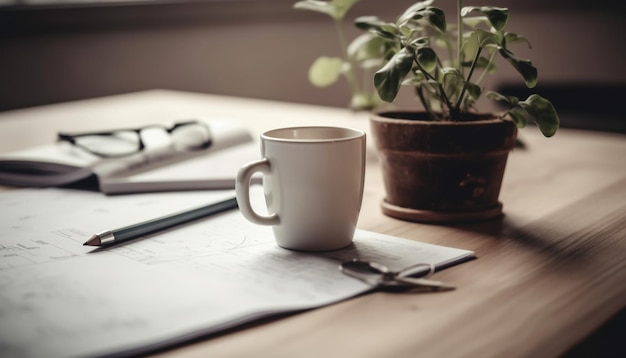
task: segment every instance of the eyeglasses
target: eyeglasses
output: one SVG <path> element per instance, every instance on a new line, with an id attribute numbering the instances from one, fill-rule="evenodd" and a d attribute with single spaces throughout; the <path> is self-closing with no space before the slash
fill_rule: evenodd
<path id="1" fill-rule="evenodd" d="M 111 158 L 122 157 L 137 153 L 144 150 L 146 146 L 142 137 L 142 132 L 149 129 L 162 129 L 170 136 L 172 144 L 176 150 L 183 151 L 190 151 L 206 149 L 212 144 L 212 139 L 210 128 L 204 123 L 195 120 L 176 123 L 171 127 L 155 124 L 133 129 L 123 129 L 107 131 L 82 133 L 76 134 L 58 133 L 58 140 L 68 142 L 75 146 L 100 157 L 107 158 Z"/>
<path id="2" fill-rule="evenodd" d="M 435 269 L 434 265 L 426 263 L 420 263 L 410 266 L 398 271 L 393 271 L 384 265 L 374 262 L 355 259 L 342 263 L 339 267 L 340 271 L 347 275 L 358 279 L 369 284 L 375 288 L 391 291 L 406 291 L 429 290 L 429 291 L 454 289 L 454 287 L 443 283 L 444 282 L 431 280 L 426 278 L 434 273 Z"/>

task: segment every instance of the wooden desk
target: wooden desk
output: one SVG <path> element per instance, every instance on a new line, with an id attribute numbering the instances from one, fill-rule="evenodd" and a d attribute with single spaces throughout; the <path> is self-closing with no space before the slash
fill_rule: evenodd
<path id="1" fill-rule="evenodd" d="M 456 291 L 428 294 L 370 294 L 324 308 L 252 325 L 166 352 L 162 356 L 191 357 L 417 357 L 548 357 L 562 354 L 624 308 L 626 301 L 626 139 L 623 135 L 562 130 L 552 139 L 544 139 L 533 127 L 519 132 L 528 149 L 515 151 L 510 155 L 501 195 L 506 216 L 502 219 L 473 225 L 433 226 L 400 221 L 382 215 L 378 205 L 384 195 L 379 166 L 374 151 L 369 152 L 364 202 L 359 224 L 361 228 L 426 242 L 474 250 L 479 259 L 436 273 L 436 278 L 458 286 Z M 368 129 L 367 115 L 338 109 L 167 91 L 149 91 L 120 96 L 0 113 L 0 151 L 14 150 L 53 141 L 58 130 L 86 130 L 116 128 L 198 116 L 230 118 L 244 122 L 256 133 L 275 127 L 302 125 L 337 125 Z"/>

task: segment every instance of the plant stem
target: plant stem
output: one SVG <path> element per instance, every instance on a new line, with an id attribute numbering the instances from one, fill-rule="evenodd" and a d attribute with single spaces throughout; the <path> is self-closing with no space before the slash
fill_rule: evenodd
<path id="1" fill-rule="evenodd" d="M 415 89 L 417 95 L 426 111 L 432 119 L 436 119 L 437 118 L 432 111 L 428 102 L 425 97 L 423 92 L 423 88 L 420 86 L 416 86 Z"/>
<path id="2" fill-rule="evenodd" d="M 463 74 L 462 60 L 463 62 L 462 45 L 462 39 L 463 33 L 461 12 L 462 6 L 462 0 L 457 0 L 457 65 L 457 69 Z"/>
<path id="3" fill-rule="evenodd" d="M 356 64 L 349 56 L 347 50 L 347 43 L 343 27 L 342 21 L 338 19 L 335 19 L 335 23 L 337 31 L 338 37 L 342 51 L 342 55 L 345 63 L 346 61 L 349 65 L 349 71 L 345 73 L 346 78 L 348 81 L 352 91 L 353 95 L 359 93 L 360 93 L 359 82 L 358 84 L 357 75 Z"/>
<path id="4" fill-rule="evenodd" d="M 480 84 L 486 75 L 488 71 L 489 66 L 492 64 L 494 59 L 497 52 L 495 50 L 491 55 L 487 64 L 485 68 L 478 79 L 475 82 L 476 85 Z"/>
<path id="5" fill-rule="evenodd" d="M 458 112 L 462 103 L 467 87 L 467 85 L 470 81 L 481 53 L 482 49 L 483 48 L 479 46 L 477 50 L 474 58 L 471 65 L 470 70 L 466 79 L 463 87 L 456 104 L 454 107 L 455 112 Z"/>
<path id="6" fill-rule="evenodd" d="M 450 100 L 447 96 L 441 83 L 438 81 L 429 73 L 415 60 L 414 62 L 415 62 L 418 68 L 423 75 L 427 78 L 431 80 L 436 84 L 435 91 L 436 91 L 440 94 L 442 102 L 445 104 L 449 111 L 452 111 L 453 108 Z"/>

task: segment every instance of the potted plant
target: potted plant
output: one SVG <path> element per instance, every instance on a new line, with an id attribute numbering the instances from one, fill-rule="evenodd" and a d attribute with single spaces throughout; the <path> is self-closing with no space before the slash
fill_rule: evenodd
<path id="1" fill-rule="evenodd" d="M 502 207 L 498 197 L 508 154 L 516 142 L 517 129 L 525 126 L 528 121 L 534 121 L 545 137 L 553 136 L 560 124 L 553 104 L 535 93 L 524 100 L 494 92 L 486 92 L 486 97 L 504 103 L 507 109 L 501 114 L 481 113 L 475 108 L 476 102 L 485 92 L 481 85 L 485 76 L 496 71 L 495 61 L 498 56 L 517 70 L 527 87 L 532 88 L 537 84 L 537 70 L 530 61 L 513 55 L 510 44 L 528 41 L 521 36 L 505 31 L 509 9 L 489 6 L 462 6 L 462 0 L 457 0 L 456 23 L 450 25 L 443 10 L 432 5 L 434 0 L 418 1 L 408 8 L 394 21 L 385 21 L 373 16 L 356 18 L 356 26 L 371 35 L 370 39 L 353 48 L 346 56 L 359 53 L 360 57 L 351 57 L 344 70 L 380 59 L 382 64 L 372 78 L 377 93 L 383 101 L 393 102 L 403 84 L 412 87 L 424 110 L 418 111 L 376 111 L 370 117 L 372 132 L 382 164 L 386 193 L 382 208 L 385 214 L 402 219 L 432 223 L 471 221 L 493 218 L 501 215 Z M 359 0 L 318 1 L 306 0 L 296 7 L 319 11 L 321 5 L 342 9 L 343 13 Z"/>

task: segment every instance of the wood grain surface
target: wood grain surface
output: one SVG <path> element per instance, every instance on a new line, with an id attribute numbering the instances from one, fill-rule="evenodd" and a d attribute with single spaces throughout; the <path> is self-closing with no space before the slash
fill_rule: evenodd
<path id="1" fill-rule="evenodd" d="M 543 138 L 534 127 L 519 131 L 526 148 L 517 148 L 510 154 L 500 197 L 504 205 L 504 216 L 499 219 L 473 224 L 441 226 L 418 224 L 386 217 L 381 213 L 380 202 L 385 195 L 377 155 L 369 145 L 364 199 L 359 224 L 360 228 L 425 242 L 474 250 L 478 259 L 436 273 L 434 277 L 457 286 L 455 291 L 421 294 L 373 293 L 318 309 L 255 323 L 160 353 L 164 357 L 549 357 L 559 356 L 626 307 L 626 137 L 618 134 L 562 130 L 552 139 Z M 302 125 L 336 125 L 368 129 L 367 114 L 340 109 L 169 91 L 157 90 L 118 96 L 0 113 L 0 151 L 5 152 L 51 141 L 59 130 L 106 129 L 201 116 L 228 118 L 244 122 L 257 134 L 272 128 Z"/>

